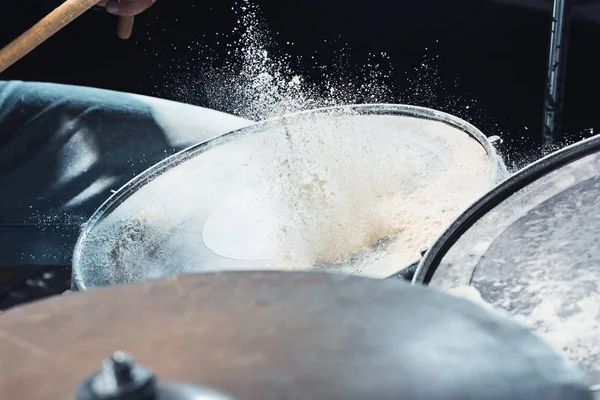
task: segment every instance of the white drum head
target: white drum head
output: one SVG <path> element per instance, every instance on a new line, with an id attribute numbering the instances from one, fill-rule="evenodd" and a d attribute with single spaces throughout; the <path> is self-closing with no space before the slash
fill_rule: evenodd
<path id="1" fill-rule="evenodd" d="M 187 149 L 149 170 L 115 194 L 88 222 L 79 240 L 74 257 L 74 277 L 81 288 L 137 281 L 186 273 L 220 270 L 277 269 L 317 269 L 377 277 L 387 276 L 401 269 L 413 260 L 421 248 L 430 244 L 459 213 L 493 186 L 499 178 L 496 155 L 484 136 L 472 126 L 447 114 L 410 106 L 375 105 L 344 107 L 312 111 L 261 123 Z"/>

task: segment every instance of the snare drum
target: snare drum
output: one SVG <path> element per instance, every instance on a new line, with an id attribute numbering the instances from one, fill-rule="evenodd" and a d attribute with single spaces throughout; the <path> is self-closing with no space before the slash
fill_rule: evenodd
<path id="1" fill-rule="evenodd" d="M 374 277 L 384 277 L 406 265 L 472 202 L 506 177 L 506 170 L 489 141 L 473 126 L 448 114 L 424 108 L 400 105 L 361 105 L 314 110 L 256 124 L 189 148 L 158 164 L 133 180 L 111 197 L 92 217 L 84 227 L 75 249 L 73 261 L 74 279 L 79 289 L 159 278 L 184 273 L 223 270 L 284 269 L 315 269 Z"/>
<path id="2" fill-rule="evenodd" d="M 459 217 L 431 248 L 421 262 L 412 283 L 425 283 L 449 291 L 460 290 L 465 287 L 475 287 L 485 302 L 507 311 L 522 323 L 536 330 L 540 335 L 587 371 L 593 381 L 600 384 L 600 135 L 561 150 L 533 164 L 514 175 L 482 198 Z"/>

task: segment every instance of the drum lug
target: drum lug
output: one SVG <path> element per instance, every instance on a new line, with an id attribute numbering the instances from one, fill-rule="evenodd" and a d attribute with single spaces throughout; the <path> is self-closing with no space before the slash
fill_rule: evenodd
<path id="1" fill-rule="evenodd" d="M 488 137 L 488 140 L 492 146 L 496 147 L 503 144 L 503 139 L 500 137 L 495 135 L 493 136 Z"/>
<path id="2" fill-rule="evenodd" d="M 429 248 L 424 248 L 419 251 L 420 255 L 420 258 L 412 263 L 407 267 L 385 279 L 398 279 L 403 280 L 408 282 L 412 282 L 413 277 L 422 259 L 425 255 Z"/>

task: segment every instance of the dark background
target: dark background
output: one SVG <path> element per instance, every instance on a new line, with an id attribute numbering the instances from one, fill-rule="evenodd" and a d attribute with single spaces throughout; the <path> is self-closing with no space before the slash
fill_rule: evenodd
<path id="1" fill-rule="evenodd" d="M 513 154 L 533 151 L 538 148 L 551 16 L 549 3 L 545 12 L 480 0 L 425 0 L 411 1 L 373 0 L 361 2 L 334 0 L 256 0 L 275 42 L 272 50 L 290 55 L 293 68 L 317 84 L 322 77 L 322 67 L 337 68 L 335 56 L 344 47 L 348 65 L 343 68 L 345 74 L 360 73 L 359 68 L 368 62 L 370 53 L 386 52 L 393 72 L 389 82 L 393 95 L 386 100 L 422 105 L 444 110 L 469 120 L 488 135 L 499 134 L 508 142 L 508 148 Z M 238 18 L 232 10 L 233 0 L 159 0 L 155 6 L 137 18 L 133 39 L 121 42 L 116 36 L 116 18 L 102 11 L 88 12 L 3 74 L 0 79 L 46 81 L 91 86 L 151 95 L 203 105 L 210 104 L 199 78 L 205 73 L 207 50 L 226 60 L 224 35 L 231 32 Z M 565 118 L 566 135 L 560 137 L 563 142 L 576 140 L 600 129 L 600 117 L 596 96 L 600 88 L 600 51 L 600 25 L 576 19 L 572 25 L 569 50 Z M 7 43 L 49 12 L 48 8 L 26 0 L 2 0 L 0 4 L 0 44 Z M 425 59 L 427 68 L 421 66 Z"/>

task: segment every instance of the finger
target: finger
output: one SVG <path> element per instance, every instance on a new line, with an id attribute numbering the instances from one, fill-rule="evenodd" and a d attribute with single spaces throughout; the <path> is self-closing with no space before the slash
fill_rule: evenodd
<path id="1" fill-rule="evenodd" d="M 109 13 L 122 16 L 133 16 L 138 14 L 150 7 L 155 3 L 155 0 L 109 0 L 106 5 L 106 8 Z"/>

